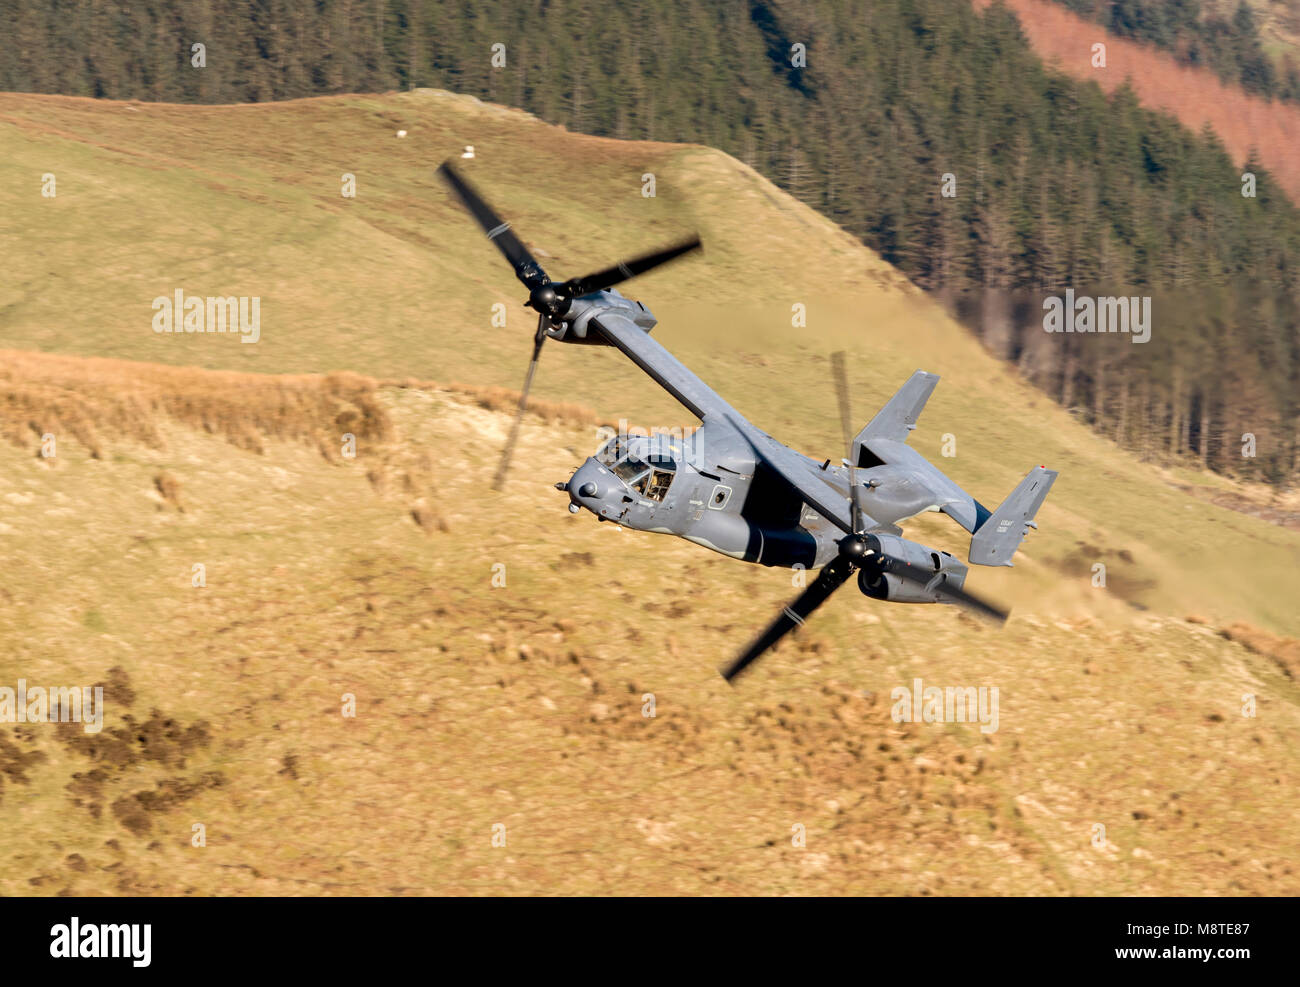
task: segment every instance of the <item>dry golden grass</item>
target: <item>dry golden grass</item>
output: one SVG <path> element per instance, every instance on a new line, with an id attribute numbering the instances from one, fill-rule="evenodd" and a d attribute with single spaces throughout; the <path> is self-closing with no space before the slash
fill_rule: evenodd
<path id="1" fill-rule="evenodd" d="M 0 286 L 0 347 L 279 374 L 355 372 L 374 380 L 463 380 L 486 406 L 508 411 L 524 371 L 534 322 L 520 306 L 517 281 L 432 173 L 430 165 L 471 142 L 481 151 L 468 170 L 557 275 L 582 272 L 696 229 L 706 245 L 701 255 L 636 280 L 633 290 L 662 320 L 654 335 L 760 427 L 818 458 L 837 455 L 841 442 L 825 353 L 847 350 L 856 414 L 865 418 L 919 366 L 944 376 L 912 443 L 934 460 L 946 433 L 959 438 L 960 457 L 945 463 L 955 480 L 986 503 L 999 501 L 1033 462 L 1062 469 L 1031 551 L 1063 561 L 1079 543 L 1133 554 L 1139 605 L 1248 621 L 1277 633 L 1300 633 L 1294 605 L 1300 529 L 1279 533 L 1247 517 L 1216 480 L 1184 470 L 1159 471 L 1118 451 L 1020 380 L 879 257 L 740 163 L 711 149 L 572 136 L 522 114 L 440 92 L 420 91 L 252 106 L 198 107 L 161 106 L 0 94 L 0 135 L 11 181 L 0 181 L 1 245 L 11 246 L 9 276 Z M 534 408 L 553 423 L 625 420 L 663 427 L 683 423 L 683 409 L 619 354 L 600 347 L 549 346 L 537 377 Z M 175 289 L 262 297 L 263 331 L 256 346 L 228 336 L 152 332 L 150 300 Z M 308 385 L 306 439 L 333 456 L 342 406 Z M 67 414 L 93 446 L 103 440 L 82 403 L 64 388 L 46 402 L 50 415 Z M 271 431 L 215 406 L 207 412 L 252 449 Z M 22 174 L 60 175 L 58 198 L 44 199 Z M 5 426 L 31 448 L 31 409 L 18 409 Z M 808 327 L 791 331 L 791 304 L 807 303 Z M 938 547 L 961 551 L 959 532 L 937 528 Z M 659 179 L 656 198 L 640 195 L 640 177 L 649 170 Z M 341 198 L 339 175 L 357 175 L 358 197 Z M 1217 578 L 1204 578 L 1205 546 L 1216 548 Z M 1194 503 L 1174 486 L 1205 488 L 1211 502 Z M 258 400 L 274 416 L 293 394 Z M 141 415 L 116 405 L 113 413 L 147 430 Z M 423 492 L 404 494 L 408 514 Z M 503 303 L 508 325 L 492 313 Z"/>
<path id="2" fill-rule="evenodd" d="M 1300 534 L 1219 503 L 1232 481 L 1150 467 L 1095 436 L 1012 375 L 877 257 L 735 161 L 707 149 L 586 139 L 444 93 L 419 92 L 250 107 L 160 107 L 0 95 L 0 130 L 14 182 L 0 182 L 12 270 L 0 293 L 0 362 L 7 440 L 0 449 L 0 681 L 106 682 L 110 715 L 101 740 L 24 726 L 0 742 L 0 893 L 289 894 L 525 893 L 1278 894 L 1297 890 L 1295 781 L 1285 770 L 1300 749 L 1300 696 L 1275 661 L 1215 632 L 1235 621 L 1294 636 Z M 855 411 L 864 420 L 919 365 L 945 376 L 910 442 L 988 504 L 999 500 L 1035 461 L 1063 472 L 1014 571 L 978 572 L 978 589 L 1016 608 L 1003 632 L 943 608 L 879 606 L 847 590 L 733 691 L 713 670 L 791 594 L 790 574 L 741 565 L 691 545 L 570 516 L 553 486 L 595 448 L 597 422 L 681 423 L 683 410 L 618 354 L 596 347 L 548 347 L 506 491 L 489 491 L 532 335 L 508 271 L 429 173 L 431 163 L 469 142 L 482 149 L 474 174 L 561 275 L 589 269 L 694 227 L 708 244 L 704 256 L 638 280 L 635 290 L 663 320 L 655 335 L 758 425 L 813 455 L 835 455 L 841 443 L 825 353 L 848 349 Z M 265 296 L 262 342 L 153 334 L 148 300 L 174 287 Z M 929 683 L 999 686 L 1002 728 L 894 723 L 887 696 L 919 675 Z M 918 540 L 961 553 L 965 533 L 930 516 L 908 528 Z M 20 176 L 58 171 L 59 199 L 40 200 Z M 791 284 L 809 304 L 808 330 L 791 334 Z M 340 171 L 358 173 L 359 198 L 339 199 Z M 1102 591 L 1086 575 L 1100 558 L 1116 578 Z M 47 430 L 60 437 L 55 460 L 33 454 Z M 940 436 L 957 435 L 960 458 L 939 459 Z M 37 349 L 178 365 L 36 355 Z M 657 199 L 638 194 L 644 170 L 659 175 Z M 508 328 L 489 317 L 495 301 L 510 302 Z M 342 432 L 358 436 L 355 460 L 341 455 Z M 190 845 L 193 824 L 207 825 L 207 847 Z M 341 716 L 342 696 L 356 696 L 358 717 Z M 808 847 L 791 846 L 792 825 L 806 827 Z M 1258 697 L 1258 716 L 1241 714 L 1242 695 Z M 469 382 L 455 391 L 422 377 Z"/>
<path id="3" fill-rule="evenodd" d="M 503 387 L 484 387 L 453 381 L 445 385 L 424 385 L 443 388 L 453 393 L 471 398 L 478 406 L 490 411 L 506 412 L 512 414 L 516 412 L 521 395 L 519 391 Z M 595 412 L 585 406 L 570 402 L 560 402 L 530 396 L 527 411 L 539 416 L 549 423 L 564 423 L 580 425 L 593 424 L 598 420 Z"/>
<path id="4" fill-rule="evenodd" d="M 181 483 L 170 473 L 164 470 L 154 477 L 155 486 L 164 502 L 183 511 L 180 497 L 181 489 Z"/>
<path id="5" fill-rule="evenodd" d="M 384 442 L 391 438 L 391 424 L 375 397 L 376 381 L 351 373 L 270 377 L 265 375 L 162 366 L 107 359 L 82 359 L 17 351 L 0 351 L 0 434 L 14 444 L 38 449 L 43 434 L 70 435 L 98 459 L 115 443 L 135 441 L 153 448 L 165 448 L 161 419 L 195 427 L 249 451 L 263 452 L 268 438 L 313 443 L 327 459 L 337 457 L 342 435 L 349 432 L 362 439 Z"/>
<path id="6" fill-rule="evenodd" d="M 1224 637 L 1240 644 L 1252 652 L 1273 659 L 1289 678 L 1300 681 L 1300 640 L 1275 635 L 1244 622 L 1234 622 L 1220 631 Z"/>
<path id="7" fill-rule="evenodd" d="M 102 682 L 108 696 L 106 730 L 94 737 L 72 725 L 14 727 L 0 738 L 0 894 L 1286 894 L 1300 889 L 1295 781 L 1284 770 L 1300 745 L 1300 694 L 1274 658 L 1270 634 L 1133 612 L 1104 593 L 1060 589 L 1084 581 L 1028 557 L 1014 577 L 1025 594 L 1001 631 L 944 608 L 885 607 L 854 594 L 837 596 L 808 627 L 732 690 L 713 669 L 792 593 L 789 576 L 570 515 L 550 488 L 592 441 L 589 427 L 529 414 L 506 494 L 486 492 L 513 407 L 482 408 L 477 396 L 427 384 L 365 389 L 388 441 L 359 443 L 357 460 L 327 459 L 316 448 L 317 411 L 262 435 L 259 452 L 231 439 L 200 416 L 182 423 L 160 397 L 139 438 L 123 435 L 95 461 L 77 439 L 60 445 L 57 466 L 23 446 L 0 447 L 0 535 L 15 552 L 0 582 L 0 684 Z M 992 685 L 1001 689 L 1000 727 L 895 722 L 890 692 L 920 676 L 927 684 Z M 104 377 L 101 362 L 32 357 L 25 373 L 84 391 Z M 328 429 L 337 411 L 325 380 L 262 380 L 264 396 L 319 391 L 298 409 L 318 408 Z M 177 376 L 221 406 L 251 391 L 244 376 L 194 371 Z M 165 368 L 113 368 L 167 391 Z M 206 562 L 207 586 L 196 588 L 190 566 Z M 1258 716 L 1240 712 L 1243 693 L 1257 697 Z M 356 696 L 358 716 L 341 716 L 345 696 Z M 205 826 L 206 846 L 192 846 L 193 825 Z M 496 564 L 505 564 L 506 586 L 493 585 Z M 186 511 L 156 509 L 178 496 Z"/>

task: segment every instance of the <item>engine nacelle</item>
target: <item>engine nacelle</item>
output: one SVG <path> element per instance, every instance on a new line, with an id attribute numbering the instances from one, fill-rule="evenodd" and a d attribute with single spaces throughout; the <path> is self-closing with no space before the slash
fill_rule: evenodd
<path id="1" fill-rule="evenodd" d="M 858 580 L 860 590 L 869 597 L 898 603 L 932 603 L 945 602 L 935 590 L 940 584 L 961 589 L 968 570 L 966 565 L 948 553 L 890 535 L 878 535 L 883 554 L 908 564 L 913 572 L 930 576 L 927 583 L 898 575 L 868 561 L 859 571 Z"/>
<path id="2" fill-rule="evenodd" d="M 608 345 L 604 337 L 593 331 L 589 333 L 588 324 L 592 318 L 623 318 L 648 334 L 658 322 L 649 309 L 638 301 L 626 298 L 613 289 L 575 299 L 562 329 L 550 333 L 552 338 L 572 343 L 587 343 L 599 345 Z"/>

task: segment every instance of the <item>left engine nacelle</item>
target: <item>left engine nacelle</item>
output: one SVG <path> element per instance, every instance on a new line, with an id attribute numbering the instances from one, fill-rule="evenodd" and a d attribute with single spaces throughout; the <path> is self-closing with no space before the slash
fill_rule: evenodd
<path id="1" fill-rule="evenodd" d="M 658 323 L 652 312 L 641 302 L 624 297 L 613 288 L 575 299 L 566 318 L 562 329 L 550 333 L 552 338 L 566 342 L 608 345 L 604 337 L 595 332 L 589 332 L 588 324 L 592 318 L 623 318 L 648 334 Z"/>
<path id="2" fill-rule="evenodd" d="M 897 575 L 869 562 L 859 570 L 858 581 L 860 590 L 869 597 L 898 603 L 930 603 L 949 602 L 938 596 L 937 587 L 945 585 L 959 589 L 963 586 L 969 567 L 948 553 L 894 536 L 876 536 L 885 555 L 909 564 L 913 572 L 930 576 L 926 583 Z"/>

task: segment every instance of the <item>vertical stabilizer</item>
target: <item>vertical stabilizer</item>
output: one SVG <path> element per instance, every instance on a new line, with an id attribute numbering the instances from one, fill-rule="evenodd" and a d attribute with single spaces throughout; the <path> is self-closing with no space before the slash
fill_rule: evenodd
<path id="1" fill-rule="evenodd" d="M 1029 529 L 1037 526 L 1033 521 L 1059 473 L 1040 466 L 1032 469 L 1007 498 L 976 530 L 971 540 L 969 560 L 972 564 L 991 566 L 1011 566 L 1011 560 Z"/>

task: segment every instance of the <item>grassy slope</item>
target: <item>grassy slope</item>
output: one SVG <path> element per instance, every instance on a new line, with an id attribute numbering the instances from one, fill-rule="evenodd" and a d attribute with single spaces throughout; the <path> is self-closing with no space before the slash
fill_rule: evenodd
<path id="1" fill-rule="evenodd" d="M 0 236 L 13 269 L 0 300 L 0 346 L 264 372 L 355 372 L 518 387 L 532 325 L 508 270 L 440 187 L 431 166 L 469 142 L 479 151 L 468 169 L 530 241 L 553 254 L 553 273 L 576 274 L 697 227 L 708 255 L 645 278 L 634 290 L 661 318 L 660 339 L 760 425 L 813 455 L 835 455 L 838 431 L 824 354 L 839 346 L 849 349 L 862 421 L 919 365 L 945 376 L 912 442 L 935 460 L 945 432 L 958 438 L 952 476 L 991 506 L 1037 461 L 1063 470 L 1028 553 L 1063 557 L 1081 540 L 1107 553 L 1127 549 L 1153 588 L 1145 603 L 1243 618 L 1288 633 L 1300 630 L 1293 606 L 1300 536 L 1191 499 L 1081 426 L 985 355 L 969 336 L 865 249 L 737 162 L 705 148 L 615 142 L 567 134 L 520 114 L 437 92 L 240 107 L 176 107 L 31 96 L 0 96 L 0 126 L 7 151 L 0 165 L 0 204 L 9 220 Z M 552 347 L 545 357 L 537 392 L 650 424 L 686 423 L 686 414 L 613 351 Z M 246 346 L 233 337 L 153 334 L 150 301 L 179 287 L 196 294 L 254 294 L 262 297 L 262 342 Z M 356 174 L 360 196 L 351 202 L 339 196 L 339 175 Z M 57 199 L 39 197 L 39 175 L 57 175 Z M 808 305 L 808 328 L 790 328 L 791 304 Z M 940 525 L 944 547 L 964 549 L 960 530 Z M 644 172 L 657 175 L 658 197 L 639 194 Z M 506 303 L 508 326 L 491 326 L 491 306 Z M 980 574 L 1001 589 L 1004 573 Z"/>
<path id="2" fill-rule="evenodd" d="M 1108 551 L 1127 550 L 1157 587 L 1147 597 L 1152 605 L 1210 611 L 1292 632 L 1300 628 L 1292 603 L 1300 537 L 1185 497 L 1023 385 L 875 256 L 729 157 L 702 148 L 616 142 L 570 135 L 525 116 L 434 91 L 234 108 L 163 107 L 32 96 L 2 97 L 4 246 L 15 267 L 0 308 L 0 346 L 267 372 L 356 372 L 518 386 L 531 327 L 515 281 L 433 176 L 433 164 L 471 142 L 481 155 L 468 168 L 529 240 L 551 253 L 554 273 L 580 273 L 697 227 L 708 255 L 638 281 L 635 292 L 659 315 L 661 339 L 760 425 L 813 454 L 835 455 L 837 430 L 824 354 L 841 346 L 849 350 L 862 420 L 919 364 L 945 377 L 912 442 L 936 460 L 944 432 L 958 437 L 952 475 L 985 502 L 996 503 L 1033 462 L 1063 469 L 1029 554 L 1065 555 L 1078 540 Z M 537 392 L 652 424 L 685 423 L 685 413 L 613 352 L 550 347 Z M 251 294 L 263 298 L 263 341 L 252 347 L 229 337 L 164 336 L 149 329 L 151 299 L 179 288 L 198 294 Z M 36 194 L 43 172 L 56 174 L 60 194 L 52 201 Z M 338 195 L 343 170 L 357 175 L 359 199 Z M 809 306 L 808 328 L 790 329 L 790 305 Z M 659 178 L 656 199 L 639 194 L 645 171 Z M 508 326 L 490 325 L 493 303 L 506 303 Z M 946 546 L 962 549 L 959 530 L 940 527 Z"/>
<path id="3" fill-rule="evenodd" d="M 762 426 L 812 453 L 835 454 L 837 428 L 824 353 L 849 349 L 862 419 L 918 364 L 945 376 L 912 442 L 937 461 L 941 434 L 957 435 L 954 478 L 993 503 L 1037 460 L 1064 471 L 1019 567 L 976 574 L 975 585 L 1018 606 L 1016 619 L 998 634 L 940 608 L 882 608 L 845 593 L 799 646 L 784 649 L 733 695 L 711 669 L 791 592 L 788 574 L 738 566 L 694 547 L 571 519 L 552 489 L 595 443 L 591 426 L 529 424 L 509 500 L 484 494 L 506 421 L 439 391 L 384 390 L 395 436 L 349 465 L 270 436 L 260 456 L 158 412 L 165 449 L 108 432 L 100 460 L 66 441 L 54 465 L 34 458 L 32 440 L 1 450 L 5 681 L 98 679 L 116 664 L 130 677 L 130 707 L 148 739 L 92 750 L 31 730 L 11 744 L 0 812 L 26 825 L 3 847 L 12 863 L 0 890 L 385 890 L 1269 892 L 1295 890 L 1293 792 L 1275 766 L 1294 759 L 1300 728 L 1294 685 L 1270 662 L 1179 618 L 1191 611 L 1293 633 L 1298 534 L 1181 494 L 1168 481 L 1223 487 L 1218 480 L 1160 474 L 1097 438 L 1007 373 L 874 256 L 732 160 L 702 148 L 595 141 L 445 94 L 421 93 L 234 108 L 134 107 L 46 97 L 1 97 L 3 244 L 16 272 L 0 300 L 0 346 L 265 372 L 340 370 L 515 386 L 530 330 L 509 276 L 436 184 L 430 166 L 468 142 L 479 149 L 472 174 L 566 275 L 698 227 L 709 254 L 636 285 L 661 320 L 660 338 Z M 539 392 L 649 424 L 685 423 L 685 415 L 612 352 L 550 347 Z M 152 334 L 149 300 L 173 290 L 263 296 L 263 343 Z M 934 684 L 998 684 L 1004 697 L 1001 732 L 892 724 L 887 694 L 917 674 Z M 1110 592 L 1061 571 L 1072 558 L 1111 564 Z M 961 552 L 960 530 L 938 518 L 912 529 L 920 538 Z M 226 416 L 261 399 L 254 385 L 225 380 Z M 151 492 L 160 469 L 180 479 L 182 513 Z M 426 534 L 409 515 L 421 495 L 449 525 Z M 210 821 L 209 857 L 188 848 L 189 821 Z M 803 855 L 781 850 L 798 821 L 816 835 Z M 509 854 L 491 851 L 485 832 L 498 820 L 512 833 Z M 336 715 L 344 690 L 363 700 L 357 722 Z M 1243 691 L 1262 696 L 1259 720 L 1237 714 Z M 121 394 L 135 392 L 146 371 L 120 367 Z M 1087 845 L 1094 821 L 1108 825 L 1111 851 Z M 809 328 L 789 329 L 790 304 L 809 304 Z M 358 200 L 337 196 L 342 171 L 358 175 Z M 193 561 L 209 565 L 207 590 L 187 585 Z M 508 562 L 509 587 L 490 588 L 492 562 Z M 44 171 L 58 175 L 58 199 L 37 195 Z M 656 692 L 661 716 L 639 716 L 642 692 Z M 101 814 L 68 809 L 69 783 Z M 489 325 L 495 300 L 509 304 L 509 327 Z M 658 175 L 658 198 L 639 196 L 642 172 Z M 165 721 L 210 729 L 169 740 Z M 44 767 L 21 768 L 27 750 L 46 756 Z M 1136 618 L 1121 596 L 1152 608 Z M 162 799 L 134 799 L 162 782 Z"/>
<path id="4" fill-rule="evenodd" d="M 362 442 L 357 460 L 328 462 L 317 449 L 265 434 L 260 455 L 160 415 L 157 444 L 108 443 L 95 460 L 71 442 L 49 461 L 0 445 L 0 527 L 7 550 L 0 681 L 62 684 L 108 680 L 109 726 L 98 743 L 43 727 L 8 728 L 0 748 L 0 893 L 883 893 L 1264 894 L 1296 892 L 1293 764 L 1300 744 L 1300 694 L 1278 665 L 1200 626 L 1169 617 L 1064 614 L 1048 599 L 1026 603 L 1000 632 L 944 608 L 883 608 L 846 593 L 825 608 L 815 625 L 732 690 L 712 670 L 791 590 L 788 575 L 735 564 L 682 543 L 571 518 L 544 483 L 522 485 L 511 498 L 512 526 L 478 500 L 508 419 L 440 390 L 381 391 L 387 439 Z M 997 686 L 1000 728 L 986 737 L 971 725 L 894 724 L 889 693 L 919 676 L 928 684 Z M 589 428 L 529 419 L 520 451 L 558 477 L 591 438 Z M 180 484 L 174 503 L 160 499 L 153 480 L 163 470 Z M 421 500 L 445 523 L 416 526 L 408 509 Z M 1239 715 L 1243 692 L 1261 697 L 1257 719 Z M 189 585 L 194 562 L 207 565 L 207 587 Z M 194 822 L 207 826 L 207 847 L 189 845 Z M 344 694 L 357 696 L 356 719 L 339 715 Z M 507 586 L 491 587 L 495 563 L 506 563 Z M 794 824 L 806 827 L 807 847 L 789 845 Z M 496 823 L 507 826 L 505 848 L 490 845 Z M 657 716 L 641 716 L 645 693 L 655 694 Z M 1090 845 L 1096 824 L 1107 827 L 1104 848 Z M 192 375 L 176 386 L 216 392 Z"/>

